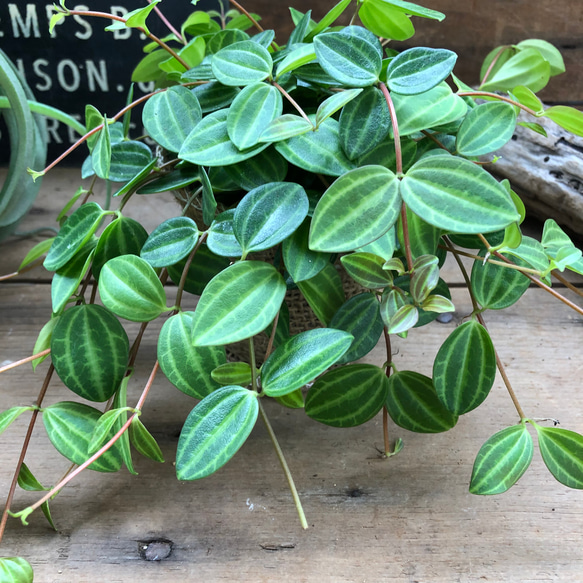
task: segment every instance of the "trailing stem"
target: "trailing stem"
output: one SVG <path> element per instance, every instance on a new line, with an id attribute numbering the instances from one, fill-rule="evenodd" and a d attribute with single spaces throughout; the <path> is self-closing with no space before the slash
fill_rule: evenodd
<path id="1" fill-rule="evenodd" d="M 177 38 L 177 40 L 183 44 L 186 44 L 186 40 L 174 27 L 168 20 L 164 15 L 157 5 L 153 9 L 160 19 L 166 26 Z M 150 5 L 153 0 L 147 0 Z"/>
<path id="2" fill-rule="evenodd" d="M 288 92 L 275 81 L 273 81 L 273 86 L 277 88 L 280 92 L 298 112 L 313 128 L 313 124 L 300 106 L 291 96 Z"/>
<path id="3" fill-rule="evenodd" d="M 291 473 L 287 464 L 285 457 L 263 407 L 260 399 L 258 402 L 260 415 L 269 435 L 287 480 L 299 517 L 301 525 L 303 529 L 308 529 L 308 524 L 303 509 L 300 498 Z"/>
<path id="4" fill-rule="evenodd" d="M 17 367 L 45 356 L 51 352 L 50 348 L 43 351 L 33 355 L 9 364 L 2 367 L 0 367 L 0 374 Z"/>
<path id="5" fill-rule="evenodd" d="M 383 429 L 384 451 L 386 457 L 392 455 L 389 438 L 388 423 L 388 411 L 386 405 L 383 408 Z M 392 370 L 390 363 L 392 359 L 392 350 L 390 338 L 386 325 L 383 330 L 385 340 L 387 363 L 385 371 L 386 376 L 390 377 Z"/>
<path id="6" fill-rule="evenodd" d="M 181 305 L 182 297 L 188 274 L 189 269 L 194 257 L 201 246 L 208 236 L 208 232 L 204 232 L 199 238 L 195 246 L 189 256 L 182 272 L 180 281 L 178 287 L 175 305 L 178 310 Z"/>
<path id="7" fill-rule="evenodd" d="M 476 90 L 478 91 L 460 91 L 456 94 L 461 97 L 485 97 L 492 98 L 508 103 L 521 109 L 533 116 L 537 118 L 537 113 L 533 110 L 512 99 L 499 94 L 490 92 L 482 91 Z"/>

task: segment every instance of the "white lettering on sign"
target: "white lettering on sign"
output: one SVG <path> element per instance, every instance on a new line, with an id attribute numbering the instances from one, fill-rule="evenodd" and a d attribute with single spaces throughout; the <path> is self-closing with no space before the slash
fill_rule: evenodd
<path id="1" fill-rule="evenodd" d="M 92 92 L 96 92 L 98 86 L 101 91 L 105 92 L 109 91 L 108 75 L 107 74 L 106 61 L 102 59 L 103 60 L 99 60 L 99 70 L 93 61 L 89 60 L 85 61 L 89 90 Z"/>
<path id="2" fill-rule="evenodd" d="M 88 40 L 92 35 L 92 28 L 88 21 L 84 18 L 78 15 L 74 15 L 73 18 L 81 27 L 83 30 L 83 32 L 77 31 L 75 33 L 75 37 L 81 40 Z M 79 5 L 75 7 L 75 10 L 79 10 L 88 11 L 90 7 L 83 5 Z"/>
<path id="3" fill-rule="evenodd" d="M 67 132 L 68 142 L 71 144 L 75 143 L 78 140 L 79 136 L 70 126 L 67 126 Z M 81 114 L 72 114 L 72 117 L 81 122 L 82 117 Z"/>
<path id="4" fill-rule="evenodd" d="M 44 84 L 36 83 L 34 88 L 38 91 L 47 91 L 51 89 L 52 85 L 52 80 L 50 76 L 43 71 L 42 71 L 41 67 L 47 67 L 50 63 L 45 59 L 38 59 L 33 62 L 33 70 L 36 75 L 40 78 L 44 80 Z"/>
<path id="5" fill-rule="evenodd" d="M 73 61 L 69 59 L 64 59 L 57 66 L 57 78 L 60 86 L 67 92 L 73 92 L 79 89 L 81 78 L 79 69 Z"/>
<path id="6" fill-rule="evenodd" d="M 51 118 L 47 117 L 46 122 L 47 135 L 49 144 L 52 143 L 60 144 L 64 142 L 60 136 L 59 137 L 58 131 L 60 124 L 56 119 Z"/>
<path id="7" fill-rule="evenodd" d="M 41 37 L 36 6 L 33 4 L 26 4 L 26 15 L 24 20 L 17 5 L 9 2 L 8 7 L 14 38 L 20 38 L 21 34 L 25 38 L 31 38 L 32 35 L 36 38 Z"/>
<path id="8" fill-rule="evenodd" d="M 113 32 L 113 36 L 115 40 L 124 40 L 130 38 L 132 32 L 130 28 L 125 28 L 127 29 L 115 30 Z M 111 7 L 111 14 L 117 16 L 124 17 L 129 12 L 125 7 L 115 5 Z"/>

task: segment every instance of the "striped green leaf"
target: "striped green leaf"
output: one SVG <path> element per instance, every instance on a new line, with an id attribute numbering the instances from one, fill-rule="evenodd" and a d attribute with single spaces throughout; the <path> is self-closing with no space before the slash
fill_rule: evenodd
<path id="1" fill-rule="evenodd" d="M 335 252 L 350 251 L 363 246 L 379 238 L 395 224 L 401 210 L 401 199 L 399 195 L 399 181 L 393 172 L 381 166 L 366 166 L 348 172 L 336 180 L 326 191 L 317 204 L 312 220 L 310 234 L 310 248 L 317 251 Z"/>
<path id="2" fill-rule="evenodd" d="M 427 91 L 416 95 L 406 95 L 392 94 L 393 101 L 399 125 L 400 136 L 407 136 L 423 130 L 451 123 L 463 117 L 467 111 L 467 106 L 463 99 L 453 93 L 447 84 L 444 82 Z"/>
<path id="3" fill-rule="evenodd" d="M 456 425 L 458 417 L 445 408 L 439 399 L 430 377 L 411 371 L 400 371 L 393 374 L 389 379 L 389 392 L 386 402 L 387 409 L 391 417 L 396 424 L 408 430 L 420 433 L 437 433 L 447 431 Z"/>
<path id="4" fill-rule="evenodd" d="M 233 44 L 247 40 L 249 40 L 249 35 L 243 31 L 236 29 L 228 29 L 224 30 L 220 30 L 209 39 L 207 43 L 207 54 L 212 55 L 218 52 L 222 49 Z"/>
<path id="5" fill-rule="evenodd" d="M 325 267 L 321 270 L 312 278 L 298 282 L 297 285 L 312 310 L 320 322 L 326 327 L 345 300 L 345 294 L 340 276 L 333 264 L 327 263 Z"/>
<path id="6" fill-rule="evenodd" d="M 545 464 L 553 476 L 561 483 L 570 488 L 583 489 L 583 436 L 573 431 L 552 427 L 543 427 L 537 424 L 533 424 L 536 428 L 540 450 Z"/>
<path id="7" fill-rule="evenodd" d="M 79 305 L 66 310 L 60 317 L 53 331 L 51 343 L 51 358 L 58 376 L 69 389 L 82 397 L 92 401 L 100 402 L 108 400 L 117 389 L 126 371 L 129 353 L 129 342 L 126 332 L 117 318 L 107 309 L 98 305 Z"/>
<path id="8" fill-rule="evenodd" d="M 185 291 L 195 295 L 201 295 L 204 289 L 210 280 L 221 271 L 230 265 L 229 258 L 216 255 L 203 243 L 197 251 L 190 265 L 186 278 L 184 287 Z M 188 259 L 184 259 L 176 264 L 168 267 L 168 273 L 172 281 L 178 286 Z"/>
<path id="9" fill-rule="evenodd" d="M 196 86 L 191 90 L 197 98 L 203 114 L 209 113 L 229 106 L 240 91 L 239 87 L 228 87 L 216 81 L 210 81 L 212 82 Z"/>
<path id="10" fill-rule="evenodd" d="M 475 460 L 469 489 L 471 493 L 481 495 L 489 495 L 503 493 L 516 483 L 525 472 L 530 464 L 533 454 L 533 446 L 532 439 L 524 423 L 506 428 L 496 433 L 483 444 Z"/>
<path id="11" fill-rule="evenodd" d="M 424 311 L 439 313 L 451 312 L 455 311 L 455 307 L 451 300 L 441 295 L 437 294 L 434 294 L 427 297 L 423 302 L 421 306 Z"/>
<path id="12" fill-rule="evenodd" d="M 525 236 L 523 236 L 521 243 L 517 248 L 504 250 L 504 254 L 509 255 L 511 260 L 514 257 L 520 258 L 531 267 L 544 273 L 550 268 L 550 261 L 541 243 L 535 239 Z"/>
<path id="13" fill-rule="evenodd" d="M 92 166 L 95 173 L 98 177 L 106 180 L 109 179 L 110 173 L 112 153 L 112 148 L 109 125 L 106 115 L 99 119 L 99 125 L 103 125 L 102 129 L 98 131 L 91 152 Z"/>
<path id="14" fill-rule="evenodd" d="M 351 277 L 359 284 L 366 288 L 373 289 L 384 288 L 392 284 L 393 279 L 390 272 L 383 269 L 384 259 L 372 253 L 360 252 L 342 256 L 341 263 Z"/>
<path id="15" fill-rule="evenodd" d="M 161 463 L 165 461 L 161 450 L 157 442 L 141 421 L 137 415 L 132 420 L 129 429 L 129 436 L 132 444 L 140 454 L 154 461 Z"/>
<path id="16" fill-rule="evenodd" d="M 194 164 L 211 167 L 228 165 L 237 163 L 252 157 L 267 147 L 269 143 L 261 143 L 242 151 L 238 149 L 228 136 L 227 121 L 229 110 L 223 109 L 206 115 L 190 133 L 183 144 L 179 152 L 178 157 Z"/>
<path id="17" fill-rule="evenodd" d="M 303 65 L 310 63 L 316 59 L 316 53 L 313 44 L 309 43 L 310 44 L 301 44 L 295 47 L 286 55 L 284 59 L 279 62 L 277 66 L 277 72 L 276 79 L 287 73 L 293 71 Z"/>
<path id="18" fill-rule="evenodd" d="M 221 385 L 225 386 L 232 385 L 246 386 L 252 384 L 252 370 L 250 364 L 243 362 L 228 362 L 219 366 L 212 371 L 211 372 L 212 379 Z"/>
<path id="19" fill-rule="evenodd" d="M 236 164 L 224 167 L 224 171 L 235 184 L 244 190 L 249 191 L 262 185 L 272 182 L 283 182 L 288 172 L 288 162 L 272 147 L 270 147 L 251 158 Z"/>
<path id="20" fill-rule="evenodd" d="M 391 314 L 389 318 L 385 318 L 388 312 L 384 309 L 381 310 L 381 314 L 386 323 L 388 334 L 402 334 L 415 327 L 419 319 L 419 311 L 417 307 L 411 304 L 406 304 L 401 306 Z M 383 309 L 385 306 L 383 303 Z"/>
<path id="21" fill-rule="evenodd" d="M 439 398 L 445 407 L 454 414 L 459 415 L 469 412 L 479 406 L 487 397 L 494 383 L 496 372 L 496 357 L 493 344 L 487 331 L 481 324 L 474 320 L 470 320 L 456 328 L 445 341 L 440 348 L 435 359 L 433 369 L 433 382 Z"/>
<path id="22" fill-rule="evenodd" d="M 404 201 L 414 213 L 424 218 L 426 222 L 444 230 L 471 234 L 492 232 L 506 227 L 519 219 L 519 215 L 509 194 L 488 172 L 467 160 L 451 156 L 434 156 L 417 161 L 401 181 L 400 192 Z"/>
<path id="23" fill-rule="evenodd" d="M 96 202 L 88 202 L 77 209 L 66 221 L 53 242 L 43 264 L 48 271 L 56 271 L 65 265 L 89 240 L 97 230 L 103 218 L 107 214 Z"/>
<path id="24" fill-rule="evenodd" d="M 301 389 L 296 390 L 283 396 L 275 398 L 278 403 L 283 406 L 292 409 L 299 409 L 304 408 L 304 396 Z"/>
<path id="25" fill-rule="evenodd" d="M 150 321 L 158 317 L 166 310 L 166 297 L 164 289 L 154 269 L 143 259 L 134 255 L 123 255 L 109 260 L 102 268 L 99 281 L 99 292 L 104 305 L 117 315 L 130 321 L 143 322 Z"/>
<path id="26" fill-rule="evenodd" d="M 283 104 L 281 94 L 275 87 L 265 83 L 261 82 L 246 86 L 235 98 L 230 107 L 227 119 L 227 129 L 229 137 L 236 147 L 242 150 L 249 148 L 257 144 L 262 133 L 272 121 L 281 115 L 283 110 Z"/>
<path id="27" fill-rule="evenodd" d="M 156 227 L 145 242 L 140 252 L 140 257 L 149 263 L 152 267 L 157 268 L 173 265 L 188 256 L 195 246 L 199 237 L 199 232 L 196 224 L 191 218 L 182 216 L 183 217 L 174 217 L 165 221 Z"/>
<path id="28" fill-rule="evenodd" d="M 58 452 L 70 461 L 76 464 L 81 465 L 91 457 L 88 450 L 91 437 L 102 414 L 99 410 L 84 404 L 72 402 L 59 402 L 43 409 L 43 422 L 49 439 Z M 115 443 L 110 449 L 89 465 L 88 469 L 103 472 L 115 472 L 122 468 L 122 458 L 119 443 Z"/>
<path id="29" fill-rule="evenodd" d="M 471 109 L 459 128 L 456 139 L 456 146 L 458 153 L 464 156 L 479 156 L 494 152 L 503 146 L 511 139 L 516 127 L 516 114 L 512 105 L 500 102 L 488 102 L 477 106 Z"/>
<path id="30" fill-rule="evenodd" d="M 0 560 L 0 580 L 4 583 L 33 583 L 34 574 L 31 566 L 24 558 L 18 557 L 2 557 Z"/>
<path id="31" fill-rule="evenodd" d="M 241 257 L 243 253 L 242 249 L 234 234 L 234 219 L 235 209 L 230 209 L 217 215 L 210 228 L 207 240 L 207 244 L 210 251 L 218 256 L 227 257 Z"/>
<path id="32" fill-rule="evenodd" d="M 120 384 L 118 389 L 115 394 L 113 401 L 113 408 L 125 410 L 118 418 L 114 426 L 114 431 L 117 433 L 123 426 L 127 422 L 128 418 L 126 407 L 127 407 L 127 389 L 132 373 L 125 376 Z M 126 430 L 121 436 L 118 441 L 122 459 L 128 470 L 133 475 L 137 475 L 133 465 L 132 454 L 130 446 L 129 434 Z"/>
<path id="33" fill-rule="evenodd" d="M 120 408 L 114 408 L 102 414 L 94 428 L 91 437 L 88 447 L 88 453 L 91 455 L 97 451 L 108 441 L 115 435 L 117 427 L 115 427 L 120 418 L 123 416 L 127 417 L 127 411 L 133 411 L 133 409 L 129 407 Z"/>
<path id="34" fill-rule="evenodd" d="M 410 292 L 416 304 L 421 304 L 435 288 L 439 281 L 439 271 L 438 258 L 434 255 L 421 255 L 414 260 L 413 265 L 414 270 L 410 279 Z"/>
<path id="35" fill-rule="evenodd" d="M 37 354 L 51 347 L 51 339 L 53 335 L 53 331 L 60 316 L 55 316 L 53 315 L 49 321 L 42 327 L 36 339 L 32 353 Z M 32 362 L 32 370 L 35 371 L 37 366 L 46 360 L 49 356 L 48 354 L 37 359 L 36 357 Z"/>
<path id="36" fill-rule="evenodd" d="M 484 308 L 491 309 L 503 309 L 509 307 L 519 300 L 529 287 L 531 281 L 518 270 L 487 262 L 475 261 L 472 267 L 471 278 L 471 284 L 474 295 L 479 304 Z M 529 267 L 528 263 L 519 257 L 513 257 L 513 262 L 524 267 Z M 484 258 L 487 252 L 483 250 L 478 254 Z"/>
<path id="37" fill-rule="evenodd" d="M 123 141 L 113 145 L 111 151 L 111 165 L 109 171 L 109 180 L 113 182 L 126 182 L 131 180 L 147 166 L 151 163 L 153 156 L 149 147 L 142 142 L 136 141 Z"/>
<path id="38" fill-rule="evenodd" d="M 282 277 L 271 264 L 258 261 L 241 261 L 232 265 L 215 276 L 206 287 L 197 305 L 193 327 L 192 340 L 195 346 L 223 345 L 239 341 L 255 335 L 263 330 L 272 322 L 279 310 L 286 292 L 286 286 Z"/>
<path id="39" fill-rule="evenodd" d="M 378 299 L 371 293 L 364 293 L 354 296 L 345 302 L 335 314 L 330 323 L 330 327 L 351 333 L 354 339 L 350 347 L 337 362 L 337 365 L 355 361 L 365 356 L 375 347 L 383 331 L 384 324 L 380 315 Z"/>
<path id="40" fill-rule="evenodd" d="M 406 50 L 395 57 L 389 64 L 387 71 L 387 83 L 390 90 L 403 95 L 412 95 L 422 93 L 431 89 L 446 79 L 452 71 L 458 56 L 450 50 L 421 47 L 415 47 Z"/>
<path id="41" fill-rule="evenodd" d="M 320 125 L 316 131 L 307 131 L 283 141 L 278 141 L 275 145 L 278 152 L 290 163 L 309 172 L 319 173 L 329 176 L 340 176 L 356 166 L 348 159 L 341 148 L 338 132 L 338 122 L 332 118 L 328 118 Z"/>
<path id="42" fill-rule="evenodd" d="M 271 122 L 263 132 L 259 138 L 259 142 L 265 142 L 272 143 L 289 139 L 306 133 L 310 131 L 314 130 L 314 126 L 307 120 L 299 116 L 291 114 L 284 114 Z"/>
<path id="43" fill-rule="evenodd" d="M 211 64 L 213 73 L 218 81 L 227 86 L 246 86 L 264 80 L 269 77 L 272 71 L 273 64 L 271 56 L 266 48 L 250 40 L 243 40 L 224 47 L 214 55 Z"/>
<path id="44" fill-rule="evenodd" d="M 178 444 L 176 460 L 176 472 L 179 480 L 196 480 L 207 476 L 215 472 L 230 460 L 246 440 L 254 426 L 258 415 L 257 394 L 238 386 L 229 386 L 221 388 L 207 396 L 191 411 L 183 427 Z"/>
<path id="45" fill-rule="evenodd" d="M 108 225 L 101 234 L 98 241 L 91 268 L 95 278 L 98 279 L 103 265 L 112 258 L 122 255 L 139 255 L 142 247 L 148 237 L 148 233 L 140 223 L 133 219 L 125 216 L 120 216 Z"/>
<path id="46" fill-rule="evenodd" d="M 315 37 L 313 43 L 319 63 L 326 72 L 337 80 L 339 84 L 351 87 L 367 87 L 377 82 L 382 66 L 382 50 L 379 40 L 373 33 L 359 26 L 348 26 L 338 32 L 322 33 Z"/>
<path id="47" fill-rule="evenodd" d="M 152 138 L 165 149 L 171 152 L 179 152 L 183 143 L 188 135 L 202 118 L 202 111 L 195 93 L 182 86 L 175 86 L 152 96 L 146 103 L 143 110 L 142 119 L 145 129 Z"/>
<path id="48" fill-rule="evenodd" d="M 318 328 L 303 332 L 294 336 L 274 351 L 263 365 L 261 377 L 263 390 L 270 397 L 280 397 L 300 388 L 323 372 L 337 361 L 349 348 L 353 340 L 353 336 L 347 332 L 326 328 Z"/>
<path id="49" fill-rule="evenodd" d="M 112 195 L 115 197 L 124 196 L 130 193 L 134 193 L 146 179 L 150 178 L 158 163 L 158 158 L 154 158 L 127 182 Z"/>
<path id="50" fill-rule="evenodd" d="M 144 195 L 160 193 L 183 188 L 199 180 L 199 171 L 198 167 L 192 166 L 184 163 L 180 168 L 173 170 L 167 174 L 153 180 L 142 186 L 138 190 L 138 194 Z"/>
<path id="51" fill-rule="evenodd" d="M 388 390 L 388 380 L 383 370 L 373 364 L 350 364 L 329 371 L 319 378 L 309 390 L 305 402 L 305 409 L 308 416 L 320 422 L 336 427 L 353 427 L 366 422 L 376 415 L 382 408 L 386 399 Z"/>
<path id="52" fill-rule="evenodd" d="M 396 229 L 393 227 L 378 239 L 356 250 L 360 252 L 372 253 L 382 257 L 386 260 L 390 260 L 393 256 L 398 244 L 395 234 Z"/>
<path id="53" fill-rule="evenodd" d="M 17 406 L 6 410 L 0 413 L 0 434 L 6 430 L 18 417 L 27 411 L 31 411 L 35 409 L 33 407 Z"/>
<path id="54" fill-rule="evenodd" d="M 214 193 L 213 188 L 208 175 L 205 169 L 202 166 L 199 170 L 202 189 L 202 212 L 204 225 L 211 225 L 216 214 L 217 207 L 218 205 Z"/>
<path id="55" fill-rule="evenodd" d="M 286 269 L 295 283 L 310 279 L 318 274 L 330 261 L 330 254 L 313 251 L 308 247 L 310 223 L 310 221 L 307 217 L 302 224 L 297 228 L 295 232 L 284 240 L 282 246 L 282 253 Z"/>
<path id="56" fill-rule="evenodd" d="M 319 106 L 316 113 L 316 125 L 317 127 L 326 119 L 330 117 L 360 94 L 364 89 L 349 89 L 335 94 L 323 101 Z"/>
<path id="57" fill-rule="evenodd" d="M 158 338 L 157 355 L 160 367 L 170 382 L 182 392 L 198 400 L 203 398 L 219 387 L 218 383 L 211 378 L 211 372 L 226 362 L 225 348 L 221 346 L 192 346 L 192 332 L 196 314 L 192 312 L 180 312 L 169 318 L 163 325 Z"/>
<path id="58" fill-rule="evenodd" d="M 275 246 L 294 232 L 302 223 L 308 214 L 309 202 L 306 192 L 300 185 L 288 182 L 274 182 L 257 187 L 245 195 L 239 203 L 235 211 L 233 223 L 234 234 L 242 248 L 244 257 L 250 252 L 261 251 Z"/>
<path id="59" fill-rule="evenodd" d="M 339 120 L 339 134 L 342 147 L 348 158 L 353 160 L 370 152 L 380 144 L 388 134 L 391 126 L 390 115 L 386 101 L 380 90 L 374 86 L 366 88 L 343 108 Z M 359 166 L 365 165 L 359 162 Z"/>

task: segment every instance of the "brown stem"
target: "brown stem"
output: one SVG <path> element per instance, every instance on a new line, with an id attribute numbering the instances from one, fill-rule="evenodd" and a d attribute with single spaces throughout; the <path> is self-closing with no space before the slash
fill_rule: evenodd
<path id="1" fill-rule="evenodd" d="M 13 362 L 0 368 L 0 374 L 17 367 L 47 355 L 51 352 L 50 348 L 31 356 L 25 358 L 15 362 Z"/>
<path id="2" fill-rule="evenodd" d="M 385 455 L 388 456 L 392 453 L 391 450 L 389 438 L 388 423 L 388 410 L 385 405 L 383 408 L 383 428 L 384 450 Z M 386 376 L 390 377 L 392 370 L 390 365 L 392 358 L 392 350 L 390 338 L 386 325 L 383 330 L 384 334 L 387 359 L 387 365 L 385 371 Z"/>
<path id="3" fill-rule="evenodd" d="M 186 40 L 174 27 L 168 20 L 156 5 L 153 10 L 155 11 L 157 15 L 160 19 L 166 26 L 177 38 L 182 44 L 186 44 Z M 146 0 L 151 4 L 153 0 Z"/>
<path id="4" fill-rule="evenodd" d="M 556 270 L 555 270 L 551 272 L 551 275 L 557 279 L 557 280 L 579 296 L 583 297 L 583 291 L 575 286 L 565 278 L 559 274 Z"/>
<path id="5" fill-rule="evenodd" d="M 394 138 L 396 162 L 396 173 L 399 178 L 403 175 L 402 151 L 398 123 L 395 107 L 389 92 L 385 84 L 381 82 L 379 85 L 387 103 L 390 115 Z"/>
<path id="6" fill-rule="evenodd" d="M 252 23 L 260 32 L 264 32 L 263 28 L 249 12 L 235 0 L 230 0 L 230 3 L 247 17 Z"/>
<path id="7" fill-rule="evenodd" d="M 192 251 L 189 256 L 187 260 L 184 268 L 182 272 L 180 281 L 178 287 L 175 304 L 177 309 L 180 308 L 183 292 L 187 277 L 189 269 L 195 255 L 200 247 L 208 236 L 208 232 L 204 232 L 200 237 Z"/>
<path id="8" fill-rule="evenodd" d="M 272 351 L 275 338 L 276 331 L 279 319 L 280 314 L 279 310 L 273 321 L 272 326 L 272 330 L 269 339 L 266 351 L 264 358 L 264 362 L 268 358 Z"/>
<path id="9" fill-rule="evenodd" d="M 5 530 L 8 517 L 8 513 L 15 493 L 19 474 L 26 455 L 31 438 L 35 423 L 39 413 L 39 409 L 35 409 L 32 413 L 28 429 L 23 442 L 19 459 L 16 466 L 13 478 L 6 501 L 5 506 L 0 523 L 0 541 L 1 541 Z M 46 394 L 54 369 L 52 362 L 46 375 L 37 400 L 36 405 L 40 408 Z"/>
<path id="10" fill-rule="evenodd" d="M 277 82 L 273 81 L 273 86 L 277 88 L 282 94 L 298 112 L 313 128 L 314 126 L 306 114 L 300 106 L 283 87 L 280 86 Z"/>

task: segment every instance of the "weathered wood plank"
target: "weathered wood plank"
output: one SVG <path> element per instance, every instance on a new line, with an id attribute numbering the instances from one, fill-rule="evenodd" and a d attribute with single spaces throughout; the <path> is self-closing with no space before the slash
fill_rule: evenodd
<path id="1" fill-rule="evenodd" d="M 59 533 L 50 532 L 41 514 L 32 515 L 28 528 L 11 519 L 1 555 L 23 554 L 33 562 L 39 582 L 86 583 L 176 580 L 339 582 L 369 581 L 437 583 L 499 581 L 514 583 L 580 581 L 583 570 L 580 536 L 583 525 L 583 493 L 564 488 L 548 474 L 539 455 L 521 481 L 505 495 L 482 498 L 470 495 L 467 488 L 473 460 L 482 442 L 496 431 L 516 421 L 516 414 L 499 378 L 483 407 L 461 418 L 455 429 L 440 435 L 417 435 L 392 427 L 392 436 L 404 438 L 405 450 L 391 460 L 379 460 L 375 449 L 382 441 L 380 418 L 350 430 L 337 430 L 309 421 L 301 411 L 289 411 L 267 402 L 268 412 L 296 479 L 310 525 L 309 531 L 301 531 L 282 474 L 263 427 L 258 426 L 243 449 L 217 475 L 195 483 L 177 483 L 172 467 L 178 432 L 193 402 L 159 376 L 144 409 L 143 420 L 160 442 L 167 460 L 163 466 L 137 458 L 138 476 L 85 473 L 51 503 Z M 560 418 L 563 427 L 583 432 L 583 394 L 580 389 L 583 319 L 532 289 L 509 313 L 487 313 L 486 319 L 519 398 L 529 416 Z M 0 297 L 0 360 L 14 360 L 26 352 L 50 310 L 45 285 L 6 285 Z M 395 345 L 397 367 L 430 373 L 430 358 L 446 336 L 471 308 L 464 289 L 453 290 L 457 311 L 452 324 L 431 324 Z M 27 367 L 0 376 L 0 409 L 33 401 L 43 376 Z M 63 473 L 68 464 L 52 449 L 38 426 L 27 462 L 43 483 L 50 483 Z M 5 493 L 26 423 L 22 419 L 2 436 L 0 455 L 0 492 Z M 130 390 L 130 401 L 137 399 L 155 355 L 156 324 L 147 335 Z M 139 559 L 138 541 L 164 537 L 174 542 L 172 556 L 158 564 Z M 47 403 L 76 397 L 53 380 Z M 19 491 L 15 507 L 20 508 L 34 500 L 36 496 Z M 378 363 L 386 359 L 382 351 L 371 356 Z"/>

